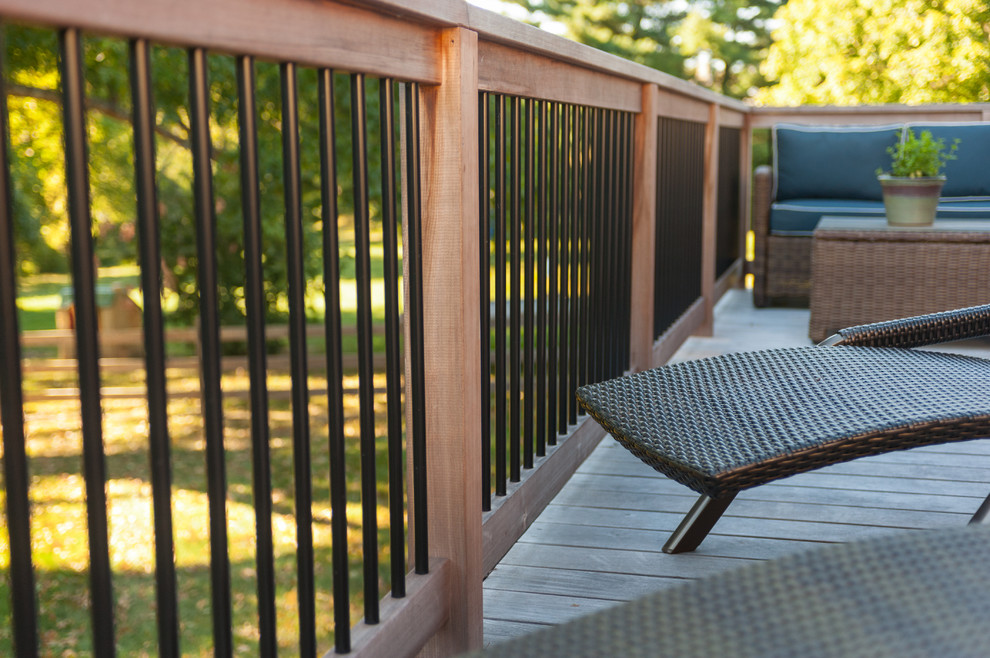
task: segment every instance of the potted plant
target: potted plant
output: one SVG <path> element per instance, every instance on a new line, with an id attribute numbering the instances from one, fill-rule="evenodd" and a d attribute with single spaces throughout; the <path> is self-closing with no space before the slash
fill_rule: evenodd
<path id="1" fill-rule="evenodd" d="M 883 197 L 888 224 L 902 226 L 924 226 L 933 224 L 940 195 L 946 177 L 940 173 L 947 161 L 955 158 L 954 152 L 958 146 L 958 138 L 947 151 L 943 139 L 934 139 L 929 131 L 923 130 L 918 137 L 909 128 L 900 143 L 887 149 L 892 157 L 892 165 L 889 173 L 878 170 L 878 178 L 883 189 Z"/>

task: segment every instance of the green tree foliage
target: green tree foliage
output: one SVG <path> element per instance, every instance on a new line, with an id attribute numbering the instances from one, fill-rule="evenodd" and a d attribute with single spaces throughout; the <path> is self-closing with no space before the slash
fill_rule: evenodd
<path id="1" fill-rule="evenodd" d="M 758 68 L 771 42 L 768 22 L 785 0 L 704 0 L 693 2 L 685 20 L 678 26 L 675 40 L 681 53 L 689 57 L 687 72 L 692 80 L 726 95 L 743 98 L 749 95 L 765 82 Z"/>
<path id="2" fill-rule="evenodd" d="M 674 0 L 633 0 L 624 2 L 585 0 L 512 0 L 529 11 L 537 23 L 546 18 L 565 25 L 567 37 L 605 51 L 625 57 L 663 71 L 670 72 L 681 70 L 685 59 L 672 44 L 673 32 L 671 26 L 680 22 L 685 15 Z"/>
<path id="3" fill-rule="evenodd" d="M 743 97 L 762 82 L 757 66 L 770 42 L 767 22 L 784 0 L 631 0 L 510 0 L 528 9 L 535 24 L 554 21 L 564 26 L 567 37 L 685 79 L 689 79 L 728 95 Z"/>
<path id="4" fill-rule="evenodd" d="M 984 0 L 833 0 L 827 3 L 814 0 L 792 0 L 775 15 L 780 24 L 762 72 L 776 83 L 758 93 L 757 102 L 776 105 L 888 103 L 920 104 L 924 103 L 990 102 L 990 5 Z"/>
<path id="5" fill-rule="evenodd" d="M 14 207 L 20 266 L 23 272 L 66 271 L 68 264 L 69 231 L 67 218 L 57 38 L 55 32 L 10 25 L 5 30 Z M 137 260 L 133 149 L 127 43 L 120 39 L 88 38 L 84 41 L 91 205 L 97 259 L 102 266 L 133 262 Z M 157 47 L 151 51 L 156 113 L 157 179 L 165 285 L 177 295 L 177 318 L 186 322 L 198 313 L 196 226 L 193 210 L 187 53 L 183 50 Z M 238 90 L 233 57 L 210 55 L 208 62 L 221 313 L 224 321 L 235 321 L 244 314 L 243 228 L 238 121 Z M 255 64 L 259 184 L 262 221 L 262 243 L 268 315 L 274 318 L 287 314 L 280 67 L 261 62 Z M 306 242 L 304 269 L 310 287 L 321 286 L 321 208 L 317 76 L 314 70 L 302 69 L 298 76 L 304 238 Z M 343 218 L 352 213 L 350 82 L 348 75 L 335 75 L 338 205 Z M 367 81 L 371 213 L 380 215 L 380 178 L 378 143 L 378 80 Z"/>

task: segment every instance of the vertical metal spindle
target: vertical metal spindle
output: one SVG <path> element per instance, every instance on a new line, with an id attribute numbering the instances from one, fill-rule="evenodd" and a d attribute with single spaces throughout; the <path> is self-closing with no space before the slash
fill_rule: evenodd
<path id="1" fill-rule="evenodd" d="M 593 116 L 591 107 L 585 107 L 582 111 L 583 118 L 580 136 L 580 145 L 582 164 L 581 179 L 582 197 L 581 202 L 582 210 L 580 230 L 581 249 L 580 288 L 581 305 L 580 312 L 580 364 L 578 385 L 589 384 L 589 363 L 591 359 L 590 346 L 590 305 L 589 282 L 591 246 L 589 242 L 589 228 L 594 218 L 592 201 L 594 197 L 591 172 L 594 164 L 590 138 Z"/>
<path id="2" fill-rule="evenodd" d="M 629 261 L 628 234 L 628 198 L 626 184 L 629 179 L 627 171 L 627 158 L 628 126 L 625 113 L 618 113 L 619 137 L 618 148 L 619 154 L 617 160 L 618 172 L 617 198 L 619 225 L 619 231 L 617 267 L 619 280 L 619 285 L 617 339 L 618 373 L 624 372 L 628 363 L 627 355 L 628 327 L 628 311 L 627 307 L 628 285 L 627 266 Z"/>
<path id="3" fill-rule="evenodd" d="M 625 288 L 623 317 L 624 325 L 622 329 L 623 347 L 622 358 L 624 370 L 629 368 L 631 349 L 631 320 L 632 248 L 633 180 L 633 142 L 634 136 L 633 115 L 625 112 L 625 137 L 623 141 L 625 156 L 623 160 L 625 167 L 621 197 L 624 201 L 625 206 L 623 212 L 625 231 L 624 249 L 622 257 L 623 271 L 623 280 Z"/>
<path id="4" fill-rule="evenodd" d="M 130 41 L 130 73 L 133 113 L 135 178 L 137 193 L 137 216 L 141 281 L 144 304 L 144 337 L 149 425 L 150 464 L 154 516 L 159 655 L 164 656 L 179 656 L 178 610 L 171 501 L 171 461 L 168 425 L 165 360 L 164 322 L 161 302 L 162 286 L 159 221 L 155 176 L 156 168 L 154 142 L 155 112 L 153 101 L 148 42 L 142 39 Z"/>
<path id="5" fill-rule="evenodd" d="M 570 300 L 569 355 L 568 359 L 569 369 L 567 392 L 567 421 L 571 424 L 577 423 L 577 401 L 575 393 L 578 383 L 579 310 L 580 306 L 579 285 L 579 251 L 581 247 L 579 233 L 582 210 L 581 206 L 580 149 L 581 114 L 578 107 L 572 107 L 571 166 L 571 179 L 572 211 L 569 228 L 570 242 Z"/>
<path id="6" fill-rule="evenodd" d="M 349 583 L 347 527 L 346 463 L 344 427 L 341 308 L 340 297 L 340 268 L 338 223 L 336 145 L 334 121 L 335 106 L 333 72 L 327 68 L 318 71 L 322 220 L 324 293 L 325 308 L 324 331 L 326 351 L 330 477 L 332 560 L 333 566 L 333 596 L 335 647 L 338 653 L 350 652 Z"/>
<path id="7" fill-rule="evenodd" d="M 549 187 L 548 238 L 549 255 L 548 298 L 548 361 L 547 440 L 549 445 L 556 445 L 557 428 L 558 378 L 558 310 L 559 238 L 558 229 L 561 211 L 560 204 L 561 159 L 560 154 L 560 106 L 556 103 L 551 103 L 550 110 L 549 169 L 550 183 Z"/>
<path id="8" fill-rule="evenodd" d="M 549 196 L 548 181 L 548 122 L 550 103 L 540 100 L 537 114 L 539 123 L 538 150 L 538 204 L 536 222 L 537 260 L 537 292 L 536 296 L 537 314 L 536 345 L 535 355 L 537 372 L 536 379 L 536 456 L 545 456 L 547 440 L 546 432 L 547 378 L 547 254 L 547 237 L 546 232 Z"/>
<path id="9" fill-rule="evenodd" d="M 521 456 L 520 451 L 521 434 L 520 429 L 520 310 L 521 300 L 520 296 L 521 202 L 520 154 L 521 137 L 520 114 L 520 99 L 514 96 L 511 101 L 510 121 L 511 125 L 510 174 L 510 235 L 509 239 L 510 259 L 510 291 L 509 295 L 510 311 L 509 346 L 510 368 L 509 377 L 510 401 L 509 443 L 510 480 L 517 483 L 520 479 Z"/>
<path id="10" fill-rule="evenodd" d="M 618 230 L 617 213 L 617 147 L 618 135 L 616 118 L 617 114 L 615 110 L 609 110 L 607 114 L 608 154 L 606 159 L 609 169 L 609 176 L 606 183 L 607 199 L 607 214 L 610 219 L 607 237 L 607 279 L 611 293 L 607 298 L 607 341 L 606 348 L 607 362 L 606 377 L 613 377 L 617 375 L 616 342 L 618 332 L 616 327 L 618 307 L 616 286 L 618 282 L 617 261 Z"/>
<path id="11" fill-rule="evenodd" d="M 627 322 L 627 305 L 628 277 L 626 273 L 629 253 L 627 242 L 628 213 L 627 208 L 628 197 L 626 184 L 629 179 L 626 169 L 627 165 L 627 142 L 628 138 L 626 113 L 617 112 L 619 130 L 616 195 L 617 199 L 617 213 L 620 220 L 617 244 L 617 257 L 616 264 L 619 287 L 616 340 L 617 352 L 617 374 L 624 373 L 629 362 L 625 355 L 628 337 Z"/>
<path id="12" fill-rule="evenodd" d="M 316 650 L 315 597 L 311 466 L 309 413 L 308 358 L 306 338 L 304 251 L 299 135 L 299 119 L 296 64 L 284 62 L 281 66 L 283 168 L 287 270 L 289 307 L 289 333 L 295 493 L 297 586 L 300 655 L 314 655 Z"/>
<path id="13" fill-rule="evenodd" d="M 83 440 L 83 461 L 85 480 L 90 561 L 91 607 L 94 652 L 102 656 L 115 656 L 114 608 L 109 555 L 105 460 L 103 444 L 99 359 L 98 324 L 95 291 L 96 277 L 90 207 L 83 66 L 81 36 L 76 28 L 60 32 L 61 78 L 63 93 L 63 120 L 65 142 L 66 181 L 71 240 L 74 303 L 76 322 L 76 341 Z"/>
<path id="14" fill-rule="evenodd" d="M 249 369 L 254 500 L 257 538 L 256 554 L 260 651 L 264 656 L 277 654 L 274 561 L 270 459 L 270 439 L 265 328 L 265 304 L 261 238 L 261 220 L 255 99 L 256 95 L 253 57 L 243 56 L 237 59 L 237 73 L 239 98 L 241 185 L 244 240 L 245 294 Z"/>
<path id="15" fill-rule="evenodd" d="M 593 347 L 594 360 L 592 382 L 605 380 L 605 339 L 607 292 L 607 256 L 606 243 L 608 227 L 608 219 L 606 211 L 606 174 L 608 165 L 607 158 L 605 126 L 605 110 L 597 109 L 595 126 L 596 134 L 595 145 L 597 156 L 597 165 L 595 169 L 596 211 L 596 218 L 594 230 L 594 263 L 593 284 L 595 311 L 593 315 L 595 319 Z"/>
<path id="16" fill-rule="evenodd" d="M 364 74 L 351 74 L 351 102 L 355 245 L 355 267 L 357 287 L 357 308 L 360 438 L 365 614 L 365 623 L 374 624 L 379 622 L 377 488 L 375 449 L 375 435 L 372 324 L 370 255 L 370 236 L 365 79 Z"/>
<path id="17" fill-rule="evenodd" d="M 617 366 L 616 349 L 618 334 L 618 298 L 620 294 L 620 283 L 617 269 L 619 236 L 621 235 L 621 224 L 618 212 L 619 203 L 617 185 L 619 165 L 619 155 L 618 151 L 619 133 L 616 110 L 610 110 L 608 114 L 609 120 L 609 155 L 610 177 L 607 186 L 609 193 L 609 209 L 608 214 L 610 218 L 609 239 L 609 272 L 608 279 L 612 293 L 609 297 L 608 345 L 607 350 L 609 364 L 607 376 L 612 377 L 616 375 Z"/>
<path id="18" fill-rule="evenodd" d="M 419 114 L 419 84 L 408 84 L 406 90 L 407 179 L 406 180 L 409 235 L 404 246 L 404 256 L 409 259 L 409 306 L 407 314 L 410 325 L 411 374 L 414 397 L 412 402 L 413 436 L 413 491 L 416 534 L 414 539 L 415 571 L 418 575 L 429 573 L 426 441 L 425 422 L 425 403 L 422 393 L 425 389 L 425 369 L 423 315 L 422 237 Z"/>
<path id="19" fill-rule="evenodd" d="M 559 309 L 558 378 L 557 382 L 558 392 L 557 433 L 566 435 L 570 393 L 568 389 L 569 365 L 569 283 L 570 221 L 573 211 L 570 184 L 571 180 L 570 169 L 572 165 L 570 158 L 572 105 L 564 105 L 561 109 L 560 176 L 560 187 L 559 191 L 561 212 L 559 222 L 559 268 L 558 305 Z"/>
<path id="20" fill-rule="evenodd" d="M 37 604 L 31 549 L 31 533 L 28 465 L 24 422 L 20 340 L 16 303 L 17 289 L 13 204 L 10 171 L 7 102 L 0 104 L 0 420 L 2 424 L 4 479 L 6 490 L 6 517 L 10 556 L 9 572 L 12 606 L 14 650 L 17 656 L 29 657 L 38 655 Z M 6 78 L 0 73 L 0 98 L 6 99 Z M 0 47 L 0 72 L 5 71 L 5 51 Z"/>
<path id="21" fill-rule="evenodd" d="M 494 203 L 495 217 L 494 245 L 495 255 L 495 362 L 494 404 L 495 424 L 495 495 L 506 495 L 506 335 L 506 174 L 506 96 L 498 95 L 496 101 L 495 132 L 495 199 Z"/>
<path id="22" fill-rule="evenodd" d="M 664 133 L 665 121 L 661 116 L 656 119 L 658 124 L 657 128 L 656 151 L 657 178 L 655 198 L 656 206 L 655 220 L 656 224 L 656 233 L 654 249 L 654 307 L 653 330 L 654 338 L 658 339 L 663 331 L 662 323 L 663 311 L 663 286 L 665 282 L 665 270 L 667 265 L 662 248 L 666 237 L 667 223 L 664 219 L 663 204 L 665 200 L 664 180 L 666 176 L 666 162 L 663 156 L 663 149 L 665 145 L 665 137 Z"/>
<path id="23" fill-rule="evenodd" d="M 618 225 L 617 230 L 616 267 L 617 284 L 616 347 L 616 371 L 619 375 L 626 369 L 626 360 L 623 356 L 628 335 L 626 328 L 626 291 L 627 287 L 626 266 L 628 262 L 628 249 L 626 243 L 626 235 L 627 221 L 625 184 L 628 179 L 626 172 L 626 142 L 627 138 L 625 113 L 617 113 L 618 134 L 616 167 L 617 171 L 616 200 Z"/>
<path id="24" fill-rule="evenodd" d="M 534 172 L 535 102 L 529 98 L 525 105 L 525 142 L 524 146 L 525 168 L 525 205 L 524 268 L 523 295 L 524 299 L 523 394 L 524 403 L 523 416 L 523 467 L 533 468 L 534 440 L 533 424 L 534 402 L 533 398 L 534 386 L 533 350 L 534 346 L 534 251 L 535 189 Z"/>
<path id="25" fill-rule="evenodd" d="M 393 598 L 405 597 L 405 550 L 403 473 L 405 466 L 403 458 L 402 398 L 402 361 L 400 351 L 400 324 L 398 297 L 399 289 L 396 196 L 395 114 L 394 82 L 383 78 L 379 83 L 381 175 L 384 297 L 385 308 L 386 386 L 389 477 L 389 490 L 391 573 L 391 591 Z"/>
<path id="26" fill-rule="evenodd" d="M 203 417 L 210 522 L 211 586 L 214 654 L 225 657 L 232 655 L 231 587 L 226 512 L 226 475 L 221 384 L 221 351 L 218 291 L 216 221 L 212 179 L 208 69 L 207 55 L 203 49 L 195 48 L 189 51 L 190 129 L 193 165 L 193 197 L 197 231 L 198 278 L 200 313 L 201 412 Z"/>
<path id="27" fill-rule="evenodd" d="M 479 96 L 479 187 L 480 253 L 479 264 L 481 375 L 481 425 L 482 447 L 481 453 L 482 509 L 488 512 L 491 508 L 491 334 L 491 299 L 490 280 L 491 276 L 490 203 L 491 192 L 490 187 L 490 98 L 488 92 L 481 92 Z"/>

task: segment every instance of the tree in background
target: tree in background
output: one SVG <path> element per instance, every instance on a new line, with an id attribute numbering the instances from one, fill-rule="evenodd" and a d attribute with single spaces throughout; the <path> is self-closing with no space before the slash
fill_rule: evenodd
<path id="1" fill-rule="evenodd" d="M 688 57 L 685 77 L 723 94 L 740 98 L 749 96 L 766 83 L 759 70 L 760 65 L 771 42 L 769 22 L 785 0 L 704 0 L 692 2 L 684 21 L 676 28 L 674 41 L 681 53 Z"/>
<path id="2" fill-rule="evenodd" d="M 935 103 L 990 102 L 990 5 L 984 0 L 832 0 L 827 3 L 811 0 L 792 0 L 775 15 L 779 25 L 762 72 L 776 83 L 759 91 L 756 102 L 777 105 L 823 104 Z"/>
<path id="3" fill-rule="evenodd" d="M 768 22 L 783 0 L 627 0 L 510 0 L 529 11 L 533 23 L 540 24 L 553 21 L 563 26 L 566 37 L 736 97 L 746 97 L 762 82 L 758 67 L 770 42 Z"/>
<path id="4" fill-rule="evenodd" d="M 51 30 L 8 25 L 3 29 L 10 124 L 11 173 L 19 268 L 26 274 L 67 271 L 69 235 L 66 198 L 57 35 Z M 90 188 L 95 254 L 101 266 L 136 263 L 136 209 L 127 42 L 120 39 L 88 37 L 84 41 L 88 138 L 90 142 Z M 193 205 L 187 53 L 179 48 L 154 47 L 152 57 L 156 126 L 157 194 L 161 223 L 162 254 L 166 285 L 175 296 L 174 320 L 188 323 L 198 312 L 198 263 Z M 209 68 L 213 185 L 217 227 L 220 312 L 224 322 L 237 322 L 244 315 L 244 278 L 238 121 L 238 95 L 233 57 L 211 54 Z M 258 155 L 266 309 L 271 320 L 287 315 L 283 184 L 282 169 L 280 72 L 277 64 L 260 62 L 255 65 Z M 316 71 L 302 68 L 298 74 L 304 236 L 307 246 L 303 263 L 308 286 L 315 290 L 322 286 L 320 164 Z M 345 224 L 353 211 L 350 129 L 350 81 L 347 75 L 335 75 L 338 208 Z M 373 219 L 380 219 L 379 117 L 377 80 L 368 79 L 368 108 L 370 208 Z"/>

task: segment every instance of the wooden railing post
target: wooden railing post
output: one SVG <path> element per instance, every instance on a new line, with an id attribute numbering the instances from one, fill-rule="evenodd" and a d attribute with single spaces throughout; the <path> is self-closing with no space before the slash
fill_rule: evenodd
<path id="1" fill-rule="evenodd" d="M 428 488 L 428 524 L 431 557 L 447 558 L 452 563 L 449 621 L 424 649 L 424 655 L 446 656 L 482 646 L 482 554 L 480 455 L 481 364 L 478 271 L 479 264 L 478 119 L 478 40 L 475 32 L 456 27 L 440 31 L 441 84 L 423 87 L 421 102 L 422 197 L 425 385 Z"/>
<path id="2" fill-rule="evenodd" d="M 655 270 L 657 206 L 656 202 L 657 186 L 657 145 L 659 92 L 655 84 L 649 83 L 642 86 L 642 109 L 635 120 L 633 187 L 633 218 L 631 254 L 631 278 L 630 365 L 632 370 L 639 371 L 652 367 L 654 332 Z"/>
<path id="3" fill-rule="evenodd" d="M 716 248 L 719 147 L 719 105 L 713 102 L 709 107 L 709 115 L 705 133 L 704 186 L 701 274 L 701 289 L 704 305 L 704 319 L 695 333 L 700 336 L 711 336 L 713 332 Z"/>

